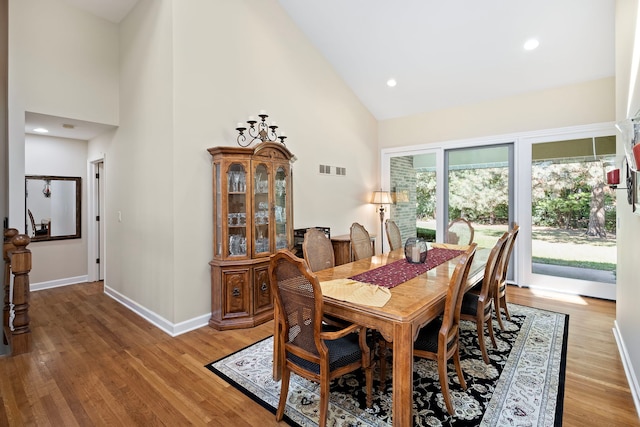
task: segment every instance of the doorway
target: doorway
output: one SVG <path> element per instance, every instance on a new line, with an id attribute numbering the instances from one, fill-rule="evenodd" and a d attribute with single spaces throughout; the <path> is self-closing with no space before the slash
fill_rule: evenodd
<path id="1" fill-rule="evenodd" d="M 105 223 L 104 219 L 105 205 L 104 201 L 105 197 L 105 186 L 104 157 L 90 162 L 89 167 L 88 206 L 89 210 L 88 221 L 88 281 L 92 282 L 104 280 L 106 263 L 105 256 L 106 252 L 105 247 Z"/>
<path id="2" fill-rule="evenodd" d="M 509 219 L 503 231 L 513 222 L 517 222 L 521 228 L 511 261 L 513 265 L 509 270 L 509 282 L 523 286 L 615 300 L 615 284 L 604 281 L 545 274 L 539 267 L 537 257 L 532 251 L 532 246 L 543 237 L 535 232 L 532 211 L 534 204 L 532 196 L 533 164 L 544 159 L 532 154 L 534 149 L 543 148 L 543 143 L 584 139 L 588 140 L 592 159 L 595 140 L 597 163 L 615 155 L 615 144 L 611 145 L 614 138 L 605 144 L 610 148 L 604 148 L 605 140 L 616 133 L 612 122 L 574 127 L 545 130 L 518 134 L 430 144 L 422 146 L 387 148 L 381 150 L 381 188 L 388 188 L 395 197 L 407 196 L 401 206 L 392 204 L 390 210 L 392 219 L 400 207 L 402 215 L 416 215 L 420 212 L 429 213 L 428 223 L 423 223 L 423 231 L 418 221 L 417 231 L 427 233 L 437 241 L 443 241 L 448 219 L 459 213 L 454 207 L 454 193 L 448 189 L 457 186 L 451 174 L 457 168 L 461 170 L 472 169 L 474 162 L 489 165 L 490 156 L 480 161 L 480 155 L 488 155 L 492 151 L 484 149 L 495 148 L 502 157 L 497 164 L 510 165 L 508 174 L 509 204 L 493 211 L 504 211 L 499 215 Z M 428 203 L 421 204 L 417 196 L 421 184 L 407 184 L 398 179 L 403 173 L 394 170 L 399 165 L 406 170 L 415 166 L 416 170 L 425 172 L 436 185 L 422 187 L 429 198 Z M 611 230 L 615 229 L 614 201 L 607 199 L 604 206 Z M 567 159 L 588 154 L 574 154 L 562 156 Z M 547 177 L 547 181 L 555 180 L 562 182 L 562 177 Z M 500 147 L 508 147 L 506 153 L 500 154 Z M 472 160 L 465 165 L 464 157 Z M 403 240 L 412 235 L 406 236 L 403 230 Z M 604 176 L 604 170 L 596 175 Z M 621 197 L 619 203 L 626 203 Z M 608 275 L 614 274 L 610 268 Z"/>
<path id="3" fill-rule="evenodd" d="M 605 184 L 605 163 L 615 163 L 616 147 L 615 136 L 596 137 L 532 143 L 531 148 L 531 256 L 526 270 L 532 287 L 542 287 L 565 293 L 574 293 L 608 299 L 615 299 L 617 254 L 616 241 L 616 191 Z"/>

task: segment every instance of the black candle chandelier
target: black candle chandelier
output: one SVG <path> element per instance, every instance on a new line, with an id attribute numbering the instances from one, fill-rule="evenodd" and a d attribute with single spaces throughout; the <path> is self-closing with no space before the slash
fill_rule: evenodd
<path id="1" fill-rule="evenodd" d="M 266 119 L 269 117 L 263 109 L 258 115 L 260 119 L 259 121 L 255 120 L 253 116 L 249 116 L 247 123 L 249 125 L 248 129 L 243 123 L 238 123 L 236 129 L 239 133 L 237 140 L 238 144 L 242 147 L 247 147 L 257 140 L 261 142 L 275 142 L 279 139 L 281 144 L 285 145 L 284 140 L 287 138 L 282 130 L 279 135 L 275 132 L 278 127 L 276 122 L 267 123 Z M 248 140 L 247 136 L 252 139 Z"/>

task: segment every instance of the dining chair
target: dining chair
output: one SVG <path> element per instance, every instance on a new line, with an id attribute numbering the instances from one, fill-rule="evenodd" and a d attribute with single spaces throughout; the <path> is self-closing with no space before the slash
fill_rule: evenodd
<path id="1" fill-rule="evenodd" d="M 373 256 L 373 250 L 369 233 L 361 224 L 354 222 L 350 229 L 350 237 L 354 260 L 358 260 L 368 258 Z"/>
<path id="2" fill-rule="evenodd" d="M 494 308 L 499 326 L 501 330 L 505 330 L 502 320 L 501 309 L 504 309 L 506 317 L 509 321 L 511 318 L 508 309 L 506 297 L 507 282 L 507 275 L 511 257 L 515 244 L 516 239 L 519 232 L 519 225 L 514 222 L 512 228 L 509 233 L 509 239 L 504 250 L 501 265 L 501 270 L 498 281 L 496 283 L 496 290 L 494 293 Z"/>
<path id="3" fill-rule="evenodd" d="M 333 246 L 330 240 L 323 231 L 317 228 L 309 228 L 304 235 L 302 246 L 303 256 L 310 270 L 314 272 L 334 267 L 335 261 Z M 328 315 L 324 315 L 324 323 L 342 328 L 346 327 L 350 323 L 336 317 Z"/>
<path id="4" fill-rule="evenodd" d="M 474 234 L 474 228 L 468 220 L 464 218 L 456 218 L 450 222 L 447 228 L 447 232 L 445 238 L 445 243 L 460 245 L 469 245 L 473 242 Z"/>
<path id="5" fill-rule="evenodd" d="M 447 410 L 450 415 L 455 413 L 449 390 L 447 370 L 447 363 L 449 359 L 453 359 L 455 367 L 461 387 L 465 390 L 467 388 L 460 363 L 459 350 L 459 325 L 462 299 L 466 288 L 469 270 L 475 255 L 477 244 L 473 243 L 460 257 L 450 279 L 445 301 L 444 313 L 420 329 L 417 338 L 414 343 L 414 356 L 437 361 L 439 381 Z M 384 340 L 380 340 L 380 378 L 382 388 L 386 377 L 386 350 L 389 343 Z"/>
<path id="6" fill-rule="evenodd" d="M 335 266 L 335 259 L 333 246 L 330 240 L 322 230 L 315 228 L 310 228 L 305 233 L 302 245 L 303 256 L 312 272 L 314 272 Z"/>
<path id="7" fill-rule="evenodd" d="M 323 330 L 323 308 L 322 293 L 317 277 L 308 267 L 305 261 L 284 248 L 271 256 L 269 267 L 269 280 L 277 309 L 278 321 L 282 327 L 276 329 L 280 352 L 279 359 L 283 361 L 281 368 L 281 389 L 276 418 L 279 422 L 284 415 L 291 372 L 320 384 L 320 397 L 319 426 L 324 427 L 327 421 L 328 405 L 331 380 L 358 369 L 364 369 L 366 384 L 366 404 L 369 408 L 372 403 L 372 383 L 371 352 L 366 341 L 366 328 L 353 324 L 343 329 L 327 331 Z"/>
<path id="8" fill-rule="evenodd" d="M 492 249 L 488 257 L 479 291 L 471 290 L 465 293 L 462 299 L 461 316 L 461 320 L 468 320 L 476 322 L 478 342 L 485 363 L 489 365 L 489 359 L 484 338 L 484 325 L 487 326 L 488 332 L 494 348 L 498 347 L 494 335 L 492 320 L 493 295 L 500 275 L 501 259 L 509 237 L 509 233 L 505 232 L 498 240 Z"/>
<path id="9" fill-rule="evenodd" d="M 40 224 L 36 224 L 32 213 L 30 209 L 27 209 L 32 229 L 32 237 L 45 236 L 50 236 L 50 223 L 41 222 Z"/>
<path id="10" fill-rule="evenodd" d="M 402 239 L 400 230 L 396 223 L 390 219 L 386 219 L 385 225 L 388 241 L 390 246 L 390 250 L 398 249 L 403 247 Z"/>

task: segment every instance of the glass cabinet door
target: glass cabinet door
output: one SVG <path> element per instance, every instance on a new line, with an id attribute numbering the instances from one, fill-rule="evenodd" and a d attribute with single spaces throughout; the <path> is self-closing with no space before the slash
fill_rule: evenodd
<path id="1" fill-rule="evenodd" d="M 254 226 L 253 228 L 254 250 L 255 254 L 270 252 L 270 246 L 269 223 L 270 219 L 269 210 L 270 203 L 269 196 L 269 172 L 266 164 L 260 163 L 255 167 L 254 176 L 254 204 L 253 208 L 254 214 L 253 222 Z"/>
<path id="2" fill-rule="evenodd" d="M 288 247 L 287 236 L 287 187 L 287 175 L 284 167 L 281 166 L 277 168 L 275 175 L 275 192 L 274 203 L 275 207 L 274 211 L 275 221 L 275 234 L 276 250 L 283 249 Z"/>
<path id="3" fill-rule="evenodd" d="M 232 163 L 228 169 L 227 176 L 227 195 L 228 193 L 227 207 L 228 251 L 228 256 L 233 256 L 246 257 L 247 253 L 247 227 L 246 182 L 247 172 L 244 165 L 240 163 Z"/>
<path id="4" fill-rule="evenodd" d="M 221 167 L 220 163 L 214 163 L 214 210 L 215 214 L 214 231 L 215 238 L 214 241 L 214 254 L 216 257 L 222 255 L 223 229 L 223 215 L 222 194 L 221 171 Z"/>

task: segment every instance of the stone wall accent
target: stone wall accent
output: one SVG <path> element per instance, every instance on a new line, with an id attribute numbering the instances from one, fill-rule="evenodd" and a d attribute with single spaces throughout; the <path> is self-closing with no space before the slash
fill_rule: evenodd
<path id="1" fill-rule="evenodd" d="M 396 203 L 390 206 L 390 218 L 396 222 L 401 232 L 403 242 L 410 237 L 416 237 L 416 205 L 417 201 L 416 186 L 416 172 L 413 165 L 413 156 L 406 156 L 402 157 L 392 157 L 390 160 L 390 190 L 392 197 L 396 198 Z"/>

